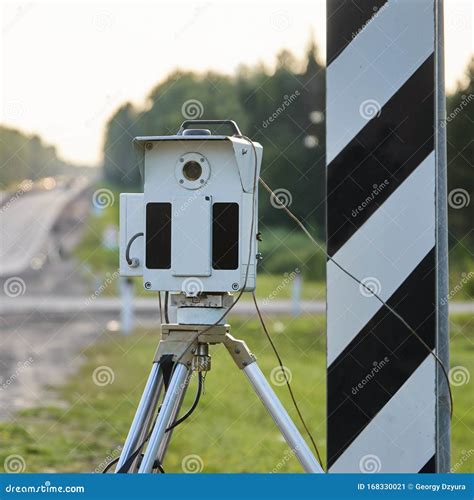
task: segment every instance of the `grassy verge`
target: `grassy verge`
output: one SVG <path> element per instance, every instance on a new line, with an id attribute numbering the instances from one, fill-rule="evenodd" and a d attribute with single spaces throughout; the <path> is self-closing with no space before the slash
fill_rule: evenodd
<path id="1" fill-rule="evenodd" d="M 80 472 L 101 470 L 110 458 L 116 456 L 127 432 L 147 375 L 158 338 L 158 332 L 141 330 L 128 338 L 109 333 L 93 347 L 86 351 L 84 366 L 58 392 L 59 400 L 56 406 L 38 408 L 22 412 L 14 423 L 2 424 L 0 428 L 0 464 L 10 455 L 20 455 L 25 460 L 27 472 L 43 471 Z M 213 366 L 206 379 L 205 390 L 198 408 L 192 417 L 180 426 L 174 435 L 165 466 L 167 472 L 181 472 L 190 455 L 197 455 L 204 472 L 301 472 L 298 463 L 286 446 L 260 403 L 250 389 L 243 375 L 233 365 L 223 347 L 212 348 Z M 291 370 L 294 391 L 324 457 L 325 453 L 325 325 L 322 317 L 292 319 L 270 322 L 271 331 L 285 363 Z M 453 386 L 455 412 L 452 428 L 453 455 L 452 462 L 458 472 L 474 472 L 474 457 L 472 453 L 472 436 L 474 428 L 473 402 L 467 385 Z M 470 373 L 474 373 L 473 317 L 452 318 L 451 366 L 463 366 Z M 245 339 L 257 356 L 264 372 L 270 379 L 276 364 L 274 356 L 256 321 L 233 318 L 233 335 Z M 286 388 L 276 386 L 275 390 L 297 422 Z M 196 380 L 192 380 L 183 408 L 188 408 L 194 398 Z"/>

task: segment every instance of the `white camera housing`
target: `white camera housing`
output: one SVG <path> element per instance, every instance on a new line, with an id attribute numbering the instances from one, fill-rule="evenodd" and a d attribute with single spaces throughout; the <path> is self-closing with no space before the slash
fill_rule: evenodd
<path id="1" fill-rule="evenodd" d="M 261 145 L 243 138 L 234 122 L 197 120 L 184 123 L 177 135 L 165 136 L 137 137 L 134 141 L 144 182 L 144 194 L 120 194 L 120 273 L 124 276 L 143 276 L 145 290 L 183 292 L 190 297 L 202 292 L 235 292 L 244 288 L 246 292 L 255 289 L 257 257 L 258 185 L 263 149 Z M 189 125 L 213 124 L 226 123 L 234 128 L 235 136 L 212 135 L 208 130 L 185 129 Z M 130 242 L 135 235 L 141 232 L 145 235 Z M 125 253 L 129 245 L 129 260 Z"/>

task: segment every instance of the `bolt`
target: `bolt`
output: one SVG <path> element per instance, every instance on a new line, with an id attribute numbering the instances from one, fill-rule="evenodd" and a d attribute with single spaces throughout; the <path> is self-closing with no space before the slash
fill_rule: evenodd
<path id="1" fill-rule="evenodd" d="M 184 158 L 182 156 L 180 159 L 180 162 L 184 162 Z"/>
<path id="2" fill-rule="evenodd" d="M 239 349 L 235 349 L 235 351 L 233 351 L 237 354 L 240 354 L 240 350 Z"/>
<path id="3" fill-rule="evenodd" d="M 205 160 L 202 156 L 200 159 L 201 162 L 204 162 Z"/>
<path id="4" fill-rule="evenodd" d="M 184 184 L 184 180 L 182 179 L 180 179 L 179 182 L 180 184 Z"/>
<path id="5" fill-rule="evenodd" d="M 204 178 L 203 180 L 202 178 L 200 181 L 201 184 L 204 184 L 205 182 Z"/>
<path id="6" fill-rule="evenodd" d="M 242 362 L 243 366 L 247 366 L 247 362 L 245 361 Z"/>
<path id="7" fill-rule="evenodd" d="M 232 289 L 234 290 L 238 290 L 239 288 L 239 284 L 237 283 L 233 283 L 232 285 Z"/>
<path id="8" fill-rule="evenodd" d="M 144 286 L 146 290 L 147 289 L 150 289 L 151 287 L 151 283 L 149 282 L 145 282 Z"/>
<path id="9" fill-rule="evenodd" d="M 149 150 L 153 149 L 153 144 L 149 142 L 145 144 L 147 145 L 145 146 L 147 150 Z"/>

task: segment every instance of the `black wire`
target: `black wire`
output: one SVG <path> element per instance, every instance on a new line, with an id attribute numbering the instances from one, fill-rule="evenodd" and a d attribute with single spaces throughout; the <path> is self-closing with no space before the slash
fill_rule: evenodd
<path id="1" fill-rule="evenodd" d="M 164 309 L 165 323 L 168 324 L 170 323 L 169 318 L 169 293 L 167 290 L 165 293 L 164 305 Z"/>
<path id="2" fill-rule="evenodd" d="M 130 257 L 130 250 L 131 246 L 135 240 L 139 237 L 145 236 L 143 232 L 138 232 L 140 233 L 137 233 L 129 239 L 129 240 L 126 247 L 125 257 L 128 264 L 130 267 L 133 263 Z"/>
<path id="3" fill-rule="evenodd" d="M 202 392 L 203 382 L 203 377 L 201 372 L 198 372 L 198 386 L 196 396 L 194 401 L 192 405 L 185 415 L 184 415 L 167 428 L 166 431 L 167 432 L 178 426 L 191 416 L 197 407 L 199 403 Z"/>
<path id="4" fill-rule="evenodd" d="M 107 473 L 108 470 L 115 464 L 119 461 L 120 457 L 119 457 L 115 459 L 106 466 L 102 472 L 103 474 Z"/>
<path id="5" fill-rule="evenodd" d="M 316 453 L 319 463 L 323 468 L 320 454 L 314 438 L 307 425 L 294 395 L 291 385 L 286 373 L 285 368 L 280 355 L 270 335 L 262 315 L 256 299 L 255 292 L 252 292 L 253 299 L 258 316 L 264 332 L 274 352 L 277 359 L 282 372 L 284 376 L 287 387 L 295 409 L 304 428 L 311 441 Z"/>
<path id="6" fill-rule="evenodd" d="M 454 407 L 451 386 L 447 370 L 442 361 L 438 356 L 420 336 L 412 326 L 395 310 L 384 301 L 380 296 L 364 283 L 347 270 L 332 257 L 326 251 L 314 238 L 305 226 L 288 208 L 277 196 L 260 176 L 260 182 L 265 189 L 269 192 L 275 202 L 278 203 L 283 210 L 291 219 L 295 221 L 316 247 L 332 262 L 343 272 L 361 286 L 362 286 L 373 296 L 393 315 L 410 331 L 434 358 L 439 365 L 443 373 L 447 383 L 450 402 L 450 415 L 452 419 Z"/>
<path id="7" fill-rule="evenodd" d="M 198 406 L 202 392 L 203 380 L 202 373 L 199 371 L 198 378 L 198 385 L 195 399 L 189 410 L 181 417 L 168 427 L 165 432 L 168 432 L 175 428 L 189 418 Z M 127 472 L 132 463 L 141 452 L 142 448 L 151 436 L 155 424 L 161 408 L 160 406 L 150 431 L 137 448 L 134 453 L 130 456 L 117 473 L 123 473 Z M 119 458 L 117 458 L 104 469 L 103 473 L 105 473 L 109 470 L 111 466 L 118 462 Z M 158 461 L 157 467 L 163 474 L 165 472 L 162 466 Z"/>
<path id="8" fill-rule="evenodd" d="M 159 307 L 160 319 L 160 323 L 163 324 L 163 313 L 162 302 L 161 293 L 162 292 L 158 291 L 158 297 Z"/>

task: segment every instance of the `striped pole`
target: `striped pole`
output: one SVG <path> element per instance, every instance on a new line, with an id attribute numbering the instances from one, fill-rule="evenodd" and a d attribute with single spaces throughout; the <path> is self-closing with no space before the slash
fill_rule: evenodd
<path id="1" fill-rule="evenodd" d="M 431 351 L 439 353 L 447 365 L 447 312 L 440 299 L 446 296 L 446 167 L 442 126 L 444 94 L 442 68 L 442 47 L 437 44 L 442 33 L 440 0 L 327 0 L 327 241 L 329 254 L 404 317 L 429 347 L 424 346 L 408 329 L 362 286 L 358 285 L 329 261 L 327 266 L 328 468 L 330 472 L 446 472 L 449 468 L 449 425 L 446 387 Z"/>

